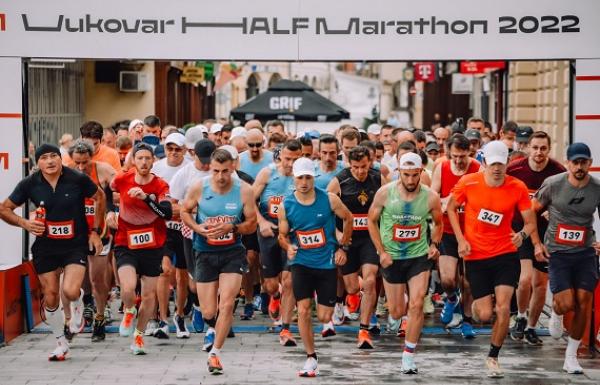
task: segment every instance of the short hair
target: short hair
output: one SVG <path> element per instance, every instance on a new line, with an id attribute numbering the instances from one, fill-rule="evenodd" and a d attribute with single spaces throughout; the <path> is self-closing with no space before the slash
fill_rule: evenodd
<path id="1" fill-rule="evenodd" d="M 322 134 L 319 139 L 319 151 L 321 148 L 321 144 L 328 144 L 335 143 L 336 145 L 336 149 L 339 149 L 339 143 L 337 139 L 334 135 L 328 134 Z"/>
<path id="2" fill-rule="evenodd" d="M 389 124 L 384 124 L 383 126 L 382 124 L 381 131 L 389 129 L 393 130 L 395 127 Z"/>
<path id="3" fill-rule="evenodd" d="M 518 128 L 518 126 L 516 122 L 512 121 L 507 121 L 502 127 L 502 131 L 505 133 L 512 132 L 516 133 Z"/>
<path id="4" fill-rule="evenodd" d="M 412 152 L 414 153 L 418 153 L 417 150 L 416 144 L 414 142 L 410 141 L 405 141 L 407 142 L 402 142 L 398 147 L 398 149 L 396 155 L 402 150 Z"/>
<path id="5" fill-rule="evenodd" d="M 108 133 L 109 134 L 116 135 L 116 134 L 115 130 L 111 127 L 104 127 L 103 131 L 103 135 Z"/>
<path id="6" fill-rule="evenodd" d="M 536 138 L 541 139 L 546 139 L 550 148 L 551 144 L 551 138 L 546 132 L 542 131 L 536 131 L 529 137 L 528 142 L 529 143 L 531 143 L 532 140 Z"/>
<path id="7" fill-rule="evenodd" d="M 429 160 L 429 159 L 426 153 L 422 150 L 418 150 L 418 155 L 421 157 L 423 166 L 426 166 L 428 164 Z"/>
<path id="8" fill-rule="evenodd" d="M 469 139 L 466 138 L 466 136 L 460 133 L 457 133 L 453 135 L 446 141 L 446 145 L 449 150 L 453 147 L 459 150 L 463 150 L 468 151 L 470 148 L 470 143 Z"/>
<path id="9" fill-rule="evenodd" d="M 349 161 L 359 161 L 363 159 L 365 156 L 369 160 L 371 160 L 371 155 L 369 150 L 366 146 L 360 145 L 359 145 L 350 150 L 348 157 Z"/>
<path id="10" fill-rule="evenodd" d="M 481 123 L 485 125 L 485 123 L 483 119 L 478 117 L 470 117 L 467 122 L 467 126 L 471 123 Z"/>
<path id="11" fill-rule="evenodd" d="M 398 128 L 393 128 L 392 133 L 392 137 L 395 138 L 398 133 L 405 131 L 405 129 L 404 128 L 396 127 Z"/>
<path id="12" fill-rule="evenodd" d="M 341 137 L 342 143 L 344 139 L 349 141 L 356 140 L 357 144 L 360 143 L 360 136 L 357 130 L 355 130 L 351 128 L 346 128 L 342 133 Z"/>
<path id="13" fill-rule="evenodd" d="M 211 161 L 213 160 L 219 163 L 224 163 L 228 161 L 232 161 L 234 160 L 230 152 L 225 149 L 219 148 L 214 151 L 211 155 Z"/>
<path id="14" fill-rule="evenodd" d="M 352 125 L 348 124 L 343 124 L 337 129 L 339 130 L 343 131 L 342 132 L 348 129 L 354 130 L 358 132 L 358 128 Z"/>
<path id="15" fill-rule="evenodd" d="M 312 141 L 310 137 L 305 135 L 306 136 L 302 136 L 299 138 L 298 139 L 302 146 L 311 146 L 312 148 L 313 144 Z"/>
<path id="16" fill-rule="evenodd" d="M 385 148 L 383 143 L 379 141 L 375 142 L 375 149 L 378 150 L 385 151 Z"/>
<path id="17" fill-rule="evenodd" d="M 224 127 L 221 128 L 221 132 L 231 132 L 233 129 L 233 125 L 229 123 L 226 124 L 222 126 Z"/>
<path id="18" fill-rule="evenodd" d="M 129 125 L 131 121 L 129 120 L 122 120 L 113 124 L 112 128 L 116 134 L 119 130 L 129 130 Z"/>
<path id="19" fill-rule="evenodd" d="M 163 133 L 167 134 L 165 135 L 167 136 L 173 133 L 177 133 L 179 132 L 177 128 L 178 127 L 176 127 L 172 125 L 168 125 L 163 128 Z"/>
<path id="20" fill-rule="evenodd" d="M 122 136 L 116 139 L 116 147 L 120 149 L 133 147 L 132 146 L 133 144 L 129 136 Z"/>
<path id="21" fill-rule="evenodd" d="M 94 153 L 94 146 L 87 141 L 82 139 L 76 139 L 73 144 L 68 150 L 69 156 L 72 157 L 75 153 L 80 154 L 89 154 L 90 157 L 92 157 Z"/>
<path id="22" fill-rule="evenodd" d="M 364 140 L 358 145 L 366 147 L 374 152 L 376 151 L 376 149 L 375 142 L 368 140 Z"/>
<path id="23" fill-rule="evenodd" d="M 280 133 L 274 133 L 270 135 L 268 140 L 268 144 L 274 143 L 277 144 L 282 144 L 286 141 L 287 137 L 284 135 Z"/>
<path id="24" fill-rule="evenodd" d="M 284 142 L 282 150 L 284 149 L 288 149 L 290 151 L 300 151 L 301 149 L 301 143 L 299 140 L 295 139 L 288 139 L 288 140 Z"/>
<path id="25" fill-rule="evenodd" d="M 425 142 L 427 141 L 427 137 L 424 131 L 420 130 L 415 130 L 413 133 L 418 143 L 419 142 Z"/>
<path id="26" fill-rule="evenodd" d="M 103 126 L 99 123 L 95 121 L 86 121 L 80 128 L 80 133 L 82 138 L 101 139 L 104 133 Z"/>
<path id="27" fill-rule="evenodd" d="M 159 127 L 161 126 L 161 122 L 159 118 L 155 115 L 150 115 L 146 117 L 143 122 L 144 124 L 145 125 L 149 127 Z"/>
<path id="28" fill-rule="evenodd" d="M 280 120 L 274 120 L 269 122 L 268 121 L 267 127 L 267 131 L 268 131 L 270 127 L 275 126 L 282 126 L 284 129 L 285 131 L 285 126 L 283 122 Z"/>

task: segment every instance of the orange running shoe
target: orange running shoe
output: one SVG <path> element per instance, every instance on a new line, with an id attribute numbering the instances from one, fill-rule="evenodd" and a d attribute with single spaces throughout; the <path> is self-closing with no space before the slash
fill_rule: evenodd
<path id="1" fill-rule="evenodd" d="M 291 333 L 288 329 L 282 329 L 279 336 L 280 343 L 282 346 L 291 347 L 296 346 L 297 344 L 294 338 Z"/>
<path id="2" fill-rule="evenodd" d="M 218 356 L 214 354 L 209 354 L 207 364 L 208 372 L 214 375 L 219 375 L 223 373 L 223 367 Z"/>
<path id="3" fill-rule="evenodd" d="M 360 292 L 359 293 L 353 294 L 348 294 L 346 297 L 346 304 L 349 313 L 358 313 L 361 301 L 361 297 Z"/>
<path id="4" fill-rule="evenodd" d="M 146 353 L 144 349 L 144 346 L 143 335 L 141 334 L 137 335 L 135 335 L 134 340 L 130 347 L 134 355 L 145 355 Z"/>
<path id="5" fill-rule="evenodd" d="M 359 349 L 373 349 L 373 344 L 368 330 L 362 329 L 360 329 L 358 335 L 358 343 L 357 345 Z"/>
<path id="6" fill-rule="evenodd" d="M 275 321 L 279 320 L 280 316 L 281 297 L 276 299 L 272 296 L 271 295 L 268 308 L 269 316 Z"/>

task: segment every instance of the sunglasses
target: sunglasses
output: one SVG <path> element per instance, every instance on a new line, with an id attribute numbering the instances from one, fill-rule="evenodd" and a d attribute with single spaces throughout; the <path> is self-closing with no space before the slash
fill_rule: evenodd
<path id="1" fill-rule="evenodd" d="M 257 142 L 259 143 L 248 143 L 248 147 L 255 148 L 259 148 L 263 146 L 263 143 L 261 142 Z"/>

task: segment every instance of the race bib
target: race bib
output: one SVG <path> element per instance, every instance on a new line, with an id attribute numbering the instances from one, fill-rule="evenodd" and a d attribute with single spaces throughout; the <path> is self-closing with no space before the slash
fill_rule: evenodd
<path id="1" fill-rule="evenodd" d="M 174 221 L 167 221 L 166 223 L 166 227 L 169 229 L 177 231 L 181 231 L 182 227 L 182 222 Z"/>
<path id="2" fill-rule="evenodd" d="M 85 216 L 88 217 L 94 217 L 96 212 L 96 208 L 95 203 L 94 201 L 88 202 L 86 199 L 85 208 Z"/>
<path id="3" fill-rule="evenodd" d="M 270 198 L 269 196 L 267 207 L 268 205 L 268 210 L 267 212 L 270 217 L 276 219 L 278 216 L 279 211 L 283 198 L 282 196 L 271 196 Z"/>
<path id="4" fill-rule="evenodd" d="M 353 230 L 364 231 L 368 230 L 368 214 L 353 214 Z"/>
<path id="5" fill-rule="evenodd" d="M 393 228 L 392 240 L 399 242 L 409 242 L 419 240 L 421 237 L 421 226 L 420 224 L 412 226 L 407 226 L 395 224 Z"/>
<path id="6" fill-rule="evenodd" d="M 555 236 L 556 243 L 565 245 L 578 246 L 584 246 L 585 243 L 586 227 L 568 225 L 562 224 L 558 224 Z"/>
<path id="7" fill-rule="evenodd" d="M 503 214 L 497 213 L 489 210 L 483 209 L 481 209 L 478 216 L 478 220 L 484 223 L 496 226 L 499 226 L 501 223 L 503 218 Z"/>
<path id="8" fill-rule="evenodd" d="M 156 241 L 153 227 L 148 229 L 132 230 L 127 232 L 128 247 L 131 249 L 151 248 L 156 245 Z"/>
<path id="9" fill-rule="evenodd" d="M 233 232 L 229 232 L 217 238 L 207 238 L 207 244 L 214 246 L 220 246 L 229 245 L 235 243 L 235 237 Z"/>
<path id="10" fill-rule="evenodd" d="M 299 248 L 304 249 L 310 249 L 319 248 L 325 246 L 326 242 L 325 234 L 322 228 L 321 229 L 306 231 L 296 231 L 296 235 L 298 240 Z"/>
<path id="11" fill-rule="evenodd" d="M 55 239 L 72 239 L 74 236 L 74 224 L 73 219 L 69 221 L 59 222 L 55 222 L 47 221 L 47 233 L 48 238 Z"/>

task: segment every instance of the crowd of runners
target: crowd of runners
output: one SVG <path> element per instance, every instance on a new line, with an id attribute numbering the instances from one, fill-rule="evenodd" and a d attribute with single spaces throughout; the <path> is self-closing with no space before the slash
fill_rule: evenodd
<path id="1" fill-rule="evenodd" d="M 35 151 L 35 168 L 0 205 L 0 218 L 35 235 L 31 254 L 43 293 L 43 314 L 57 342 L 48 359 L 61 362 L 69 354 L 69 342 L 89 324 L 93 343 L 105 341 L 107 323 L 114 317 L 106 302 L 120 298 L 122 317 L 118 334 L 130 338 L 133 355 L 146 354 L 144 337 L 169 338 L 172 324 L 177 338 L 190 338 L 190 330 L 204 334 L 202 349 L 208 353 L 207 368 L 213 374 L 223 373 L 221 350 L 232 329 L 238 303 L 240 321 L 253 319 L 256 312 L 271 316 L 283 349 L 298 345 L 290 327 L 296 321 L 307 358 L 298 375 L 311 378 L 318 374 L 318 359 L 312 324 L 314 316 L 322 326 L 322 338 L 331 338 L 343 322 L 358 321 L 357 349 L 376 349 L 371 336 L 379 333 L 383 325 L 404 339 L 401 372 L 417 374 L 416 352 L 425 317 L 434 313 L 434 305 L 441 307 L 440 320 L 447 328 L 460 328 L 463 339 L 477 338 L 475 325 L 493 322 L 490 346 L 485 362 L 489 377 L 503 377 L 498 357 L 507 335 L 530 345 L 544 344 L 535 331 L 546 300 L 548 282 L 554 299 L 548 328 L 555 339 L 564 335 L 562 315 L 576 312 L 570 325 L 563 369 L 570 374 L 584 373 L 576 358 L 598 279 L 600 247 L 592 226 L 600 206 L 600 180 L 588 174 L 592 163 L 590 148 L 582 142 L 569 145 L 564 162 L 550 159 L 552 137 L 508 121 L 495 135 L 481 118 L 425 132 L 372 124 L 366 131 L 345 124 L 329 135 L 313 131 L 291 134 L 279 120 L 265 125 L 254 119 L 239 127 L 212 121 L 182 129 L 162 125 L 158 117 L 150 116 L 105 127 L 94 121 L 83 124 L 79 140 L 65 135 L 58 146 L 43 143 Z M 14 212 L 24 204 L 29 217 Z"/>

